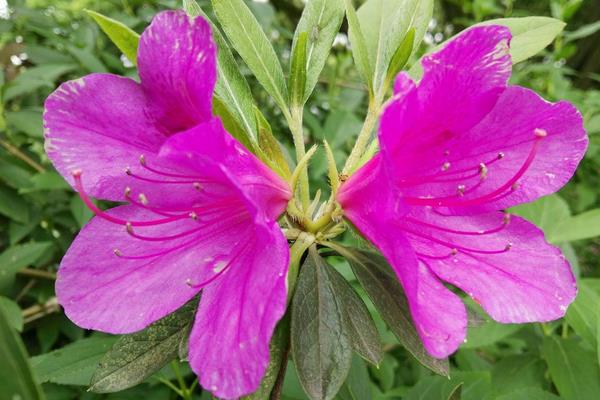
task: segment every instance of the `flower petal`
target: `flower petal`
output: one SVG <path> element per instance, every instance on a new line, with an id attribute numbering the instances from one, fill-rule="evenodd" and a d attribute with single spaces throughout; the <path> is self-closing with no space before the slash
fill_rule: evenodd
<path id="1" fill-rule="evenodd" d="M 460 298 L 443 286 L 425 263 L 420 262 L 405 235 L 394 225 L 400 223 L 407 211 L 399 198 L 387 182 L 386 170 L 381 166 L 380 156 L 376 156 L 343 185 L 337 198 L 344 210 L 345 215 L 358 229 L 369 240 L 382 252 L 395 271 L 405 291 L 416 327 L 427 350 L 432 356 L 442 358 L 454 352 L 463 341 L 466 335 L 467 316 L 465 307 Z"/>
<path id="2" fill-rule="evenodd" d="M 125 167 L 139 164 L 138 158 L 142 154 L 152 154 L 157 152 L 165 139 L 164 135 L 157 131 L 145 113 L 146 99 L 141 87 L 133 80 L 108 74 L 92 74 L 83 78 L 65 83 L 49 96 L 45 103 L 44 123 L 46 142 L 46 152 L 56 168 L 66 180 L 73 184 L 72 171 L 78 169 L 84 172 L 84 188 L 95 197 L 112 200 L 123 200 L 123 190 L 130 180 L 124 172 Z"/>
<path id="3" fill-rule="evenodd" d="M 257 225 L 255 229 L 245 231 L 238 248 L 232 250 L 233 258 L 232 266 L 226 275 L 204 290 L 190 338 L 190 365 L 199 376 L 200 384 L 220 398 L 232 399 L 254 392 L 259 386 L 269 361 L 269 343 L 276 324 L 283 315 L 286 307 L 286 280 L 289 258 L 289 251 L 286 239 L 277 225 L 274 223 L 265 225 Z"/>
<path id="4" fill-rule="evenodd" d="M 412 110 L 405 122 L 393 116 L 395 107 L 390 107 L 386 113 L 388 118 L 384 117 L 380 131 L 380 139 L 382 147 L 393 153 L 401 146 L 403 153 L 409 154 L 415 149 L 440 140 L 449 135 L 468 129 L 481 120 L 492 108 L 505 87 L 511 72 L 511 62 L 508 44 L 511 37 L 509 29 L 501 26 L 487 26 L 468 29 L 447 44 L 439 51 L 423 58 L 424 75 L 410 100 L 413 104 L 408 105 Z M 403 88 L 402 92 L 406 93 L 408 86 L 408 75 L 401 75 L 402 79 L 395 81 L 396 90 Z"/>
<path id="5" fill-rule="evenodd" d="M 586 150 L 588 140 L 583 127 L 581 116 L 573 106 L 566 102 L 548 103 L 531 90 L 518 87 L 509 87 L 504 91 L 491 111 L 482 121 L 469 130 L 428 142 L 424 139 L 418 144 L 409 144 L 390 159 L 389 163 L 395 171 L 394 179 L 408 204 L 452 207 L 452 213 L 469 214 L 497 210 L 533 200 L 558 190 L 571 178 Z M 388 120 L 382 128 L 391 126 L 393 114 L 383 117 Z M 412 118 L 417 118 L 407 106 L 404 112 Z"/>
<path id="6" fill-rule="evenodd" d="M 203 17 L 189 18 L 184 11 L 165 11 L 156 15 L 150 25 L 141 35 L 138 52 L 138 69 L 144 91 L 148 96 L 151 107 L 148 112 L 166 132 L 172 133 L 190 128 L 209 119 L 212 114 L 211 100 L 216 79 L 216 48 L 212 39 L 210 26 Z"/>
<path id="7" fill-rule="evenodd" d="M 404 218 L 401 224 L 419 258 L 424 259 L 439 278 L 462 289 L 477 301 L 492 318 L 502 323 L 543 322 L 563 317 L 569 304 L 574 300 L 576 293 L 575 281 L 569 264 L 559 249 L 547 243 L 542 232 L 532 224 L 518 217 L 512 217 L 507 225 L 502 213 L 497 212 L 473 216 L 443 216 L 432 210 L 420 208 L 412 211 Z"/>
<path id="8" fill-rule="evenodd" d="M 160 152 L 161 157 L 208 178 L 226 180 L 238 190 L 240 196 L 247 200 L 249 206 L 255 216 L 261 216 L 271 221 L 276 220 L 285 209 L 292 194 L 289 185 L 250 152 L 224 129 L 220 120 L 216 118 L 206 123 L 171 137 L 162 148 Z"/>
<path id="9" fill-rule="evenodd" d="M 254 225 L 243 207 L 239 202 L 237 208 L 218 208 L 198 219 L 183 218 L 173 222 L 154 226 L 133 228 L 133 235 L 127 233 L 124 226 L 96 217 L 85 226 L 73 242 L 61 263 L 56 284 L 57 296 L 68 317 L 80 327 L 112 333 L 130 333 L 141 329 L 181 307 L 200 290 L 197 284 L 214 278 L 231 259 L 231 253 Z M 157 219 L 157 215 L 133 206 L 122 206 L 107 211 L 110 216 L 129 221 Z M 116 248 L 121 254 L 120 258 L 113 252 Z M 224 203 L 216 198 L 215 205 Z M 128 259 L 132 256 L 146 258 Z"/>

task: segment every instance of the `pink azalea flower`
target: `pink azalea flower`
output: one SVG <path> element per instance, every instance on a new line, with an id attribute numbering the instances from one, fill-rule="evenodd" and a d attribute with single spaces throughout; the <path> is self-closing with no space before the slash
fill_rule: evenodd
<path id="1" fill-rule="evenodd" d="M 182 12 L 170 11 L 158 14 L 141 36 L 138 59 L 141 82 L 108 74 L 94 74 L 61 85 L 46 101 L 44 118 L 47 153 L 57 169 L 75 188 L 96 215 L 81 231 L 62 260 L 56 284 L 57 296 L 69 318 L 81 327 L 117 334 L 135 332 L 176 310 L 202 291 L 201 299 L 190 338 L 189 355 L 191 367 L 199 376 L 201 385 L 223 398 L 235 398 L 257 390 L 269 360 L 269 342 L 276 324 L 285 312 L 289 253 L 287 242 L 276 221 L 291 197 L 290 187 L 225 131 L 219 119 L 212 115 L 211 99 L 216 78 L 216 52 L 208 23 L 201 18 L 190 19 Z M 98 209 L 87 196 L 128 203 L 107 211 Z"/>
<path id="2" fill-rule="evenodd" d="M 337 198 L 347 217 L 388 259 L 405 290 L 414 322 L 426 348 L 431 355 L 440 358 L 449 355 L 465 340 L 467 321 L 465 306 L 457 295 L 444 286 L 445 281 L 465 291 L 494 319 L 503 323 L 518 323 L 553 320 L 562 317 L 576 294 L 575 281 L 568 263 L 559 249 L 548 244 L 540 230 L 525 220 L 498 211 L 557 191 L 571 178 L 587 147 L 587 139 L 580 114 L 568 102 L 548 103 L 529 89 L 506 85 L 512 69 L 509 51 L 510 31 L 505 27 L 489 26 L 469 29 L 436 53 L 423 58 L 424 75 L 418 86 L 404 73 L 397 78 L 394 98 L 383 113 L 379 131 L 381 152 L 355 173 L 341 188 Z"/>

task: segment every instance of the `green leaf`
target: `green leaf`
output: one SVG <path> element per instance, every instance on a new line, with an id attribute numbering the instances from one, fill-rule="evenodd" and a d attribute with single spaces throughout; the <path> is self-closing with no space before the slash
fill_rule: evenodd
<path id="1" fill-rule="evenodd" d="M 556 243 L 572 241 L 586 239 L 598 236 L 600 235 L 600 209 L 594 209 L 565 219 L 560 222 L 556 221 L 551 235 L 548 235 L 548 238 L 551 242 Z"/>
<path id="2" fill-rule="evenodd" d="M 13 80 L 7 83 L 4 90 L 3 101 L 6 102 L 16 97 L 33 92 L 41 88 L 53 89 L 55 85 L 56 80 L 63 75 L 76 69 L 76 65 L 70 64 L 50 64 L 46 65 L 33 67 L 26 70 L 19 75 Z"/>
<path id="3" fill-rule="evenodd" d="M 38 400 L 43 400 L 45 397 L 39 385 L 35 380 L 28 361 L 25 348 L 20 338 L 11 327 L 2 307 L 0 307 L 0 358 L 2 366 L 2 373 L 0 373 L 0 381 L 1 395 L 7 399 Z"/>
<path id="4" fill-rule="evenodd" d="M 560 400 L 559 397 L 551 393 L 538 388 L 524 388 L 515 390 L 505 394 L 494 398 L 494 400 Z"/>
<path id="5" fill-rule="evenodd" d="M 414 46 L 415 34 L 415 30 L 412 26 L 408 31 L 404 39 L 396 51 L 391 60 L 386 76 L 385 80 L 385 84 L 386 90 L 391 84 L 396 76 L 406 64 L 409 58 L 412 53 Z"/>
<path id="6" fill-rule="evenodd" d="M 598 311 L 600 308 L 600 295 L 594 291 L 594 289 L 588 285 L 585 279 L 578 282 L 578 291 L 576 299 L 569 307 L 565 317 L 567 322 L 574 330 L 580 336 L 594 348 L 598 346 L 598 336 L 597 325 Z"/>
<path id="7" fill-rule="evenodd" d="M 0 187 L 0 215 L 3 215 L 15 221 L 22 223 L 27 223 L 29 216 L 29 209 L 27 205 L 23 200 L 16 192 L 5 187 Z"/>
<path id="8" fill-rule="evenodd" d="M 188 325 L 193 317 L 196 309 L 197 301 L 193 300 L 174 313 L 154 323 L 142 331 L 137 333 L 122 336 L 102 359 L 98 368 L 93 375 L 91 382 L 90 390 L 99 393 L 106 393 L 119 391 L 136 385 L 159 370 L 169 362 L 177 357 L 179 344 L 184 335 L 188 333 Z"/>
<path id="9" fill-rule="evenodd" d="M 10 299 L 5 297 L 0 296 L 0 309 L 2 309 L 7 320 L 10 326 L 18 332 L 21 332 L 23 328 L 23 317 L 21 309 L 17 303 Z"/>
<path id="10" fill-rule="evenodd" d="M 31 177 L 32 186 L 25 189 L 21 189 L 19 193 L 27 193 L 36 191 L 49 190 L 69 190 L 70 188 L 69 184 L 67 183 L 61 175 L 54 171 L 48 171 L 39 173 Z"/>
<path id="11" fill-rule="evenodd" d="M 565 42 L 568 42 L 578 40 L 594 34 L 600 30 L 600 21 L 596 21 L 596 22 L 585 25 L 573 32 L 565 32 L 564 37 L 565 35 Z"/>
<path id="12" fill-rule="evenodd" d="M 282 69 L 276 54 L 272 46 L 260 25 L 243 0 L 212 0 L 213 7 L 222 27 L 233 46 L 244 60 L 257 79 L 284 112 L 287 112 L 287 90 Z"/>
<path id="13" fill-rule="evenodd" d="M 373 68 L 370 61 L 365 38 L 355 9 L 352 3 L 352 0 L 344 0 L 349 28 L 349 37 L 352 48 L 353 57 L 357 68 L 367 85 L 370 92 L 372 92 Z"/>
<path id="14" fill-rule="evenodd" d="M 307 76 L 307 48 L 308 36 L 307 32 L 301 32 L 298 37 L 292 48 L 291 64 L 290 69 L 290 105 L 297 107 L 304 105 L 304 95 Z"/>
<path id="15" fill-rule="evenodd" d="M 183 8 L 187 15 L 191 17 L 196 17 L 204 14 L 201 8 L 195 0 L 183 0 Z"/>
<path id="16" fill-rule="evenodd" d="M 50 382 L 60 384 L 86 386 L 90 384 L 91 378 L 104 354 L 110 349 L 117 339 L 117 337 L 102 337 L 98 336 L 84 339 L 72 343 L 64 347 L 39 356 L 33 357 L 31 360 L 32 367 L 41 383 Z"/>
<path id="17" fill-rule="evenodd" d="M 352 362 L 350 370 L 347 378 L 340 390 L 336 398 L 338 400 L 371 400 L 372 396 L 370 388 L 371 383 L 367 367 L 360 357 L 354 356 Z"/>
<path id="18" fill-rule="evenodd" d="M 258 108 L 255 108 L 258 134 L 258 155 L 266 164 L 283 178 L 286 180 L 290 179 L 291 173 L 288 163 L 285 156 L 281 145 L 273 135 L 270 125 Z"/>
<path id="19" fill-rule="evenodd" d="M 52 243 L 50 242 L 39 242 L 35 243 L 29 243 L 10 247 L 0 254 L 0 292 L 11 286 L 16 273 L 20 270 L 34 263 L 51 247 Z"/>
<path id="20" fill-rule="evenodd" d="M 492 384 L 495 395 L 507 394 L 519 389 L 528 388 L 537 388 L 541 389 L 545 379 L 544 376 L 546 368 L 545 363 L 538 356 L 528 355 L 511 355 L 503 357 L 495 364 L 492 370 Z"/>
<path id="21" fill-rule="evenodd" d="M 374 252 L 344 247 L 328 241 L 327 245 L 337 252 L 347 260 L 360 283 L 371 299 L 383 319 L 404 347 L 420 362 L 425 366 L 440 375 L 448 376 L 449 372 L 448 359 L 437 359 L 430 356 L 425 349 L 414 326 L 406 298 L 400 283 L 383 256 Z"/>
<path id="22" fill-rule="evenodd" d="M 511 31 L 512 37 L 510 45 L 510 51 L 513 64 L 523 61 L 535 55 L 549 45 L 564 28 L 566 24 L 563 22 L 553 18 L 532 16 L 534 17 L 508 18 L 493 19 L 475 25 L 475 26 L 488 25 L 500 25 L 508 27 Z"/>
<path id="23" fill-rule="evenodd" d="M 419 380 L 417 384 L 410 389 L 406 395 L 402 397 L 405 400 L 440 400 L 445 399 L 452 400 L 452 396 L 456 396 L 460 391 L 462 400 L 481 400 L 490 392 L 491 386 L 491 379 L 489 371 L 472 371 L 466 372 L 458 371 L 453 373 L 450 379 L 439 376 L 428 376 Z"/>
<path id="24" fill-rule="evenodd" d="M 302 34 L 307 34 L 307 39 L 306 52 L 303 61 L 303 69 L 305 72 L 304 85 L 302 88 L 302 95 L 298 97 L 296 104 L 304 104 L 314 89 L 320 74 L 324 66 L 336 35 L 339 31 L 344 15 L 344 6 L 342 1 L 338 0 L 334 1 L 326 0 L 311 0 L 307 2 L 295 32 L 292 45 L 292 55 L 300 43 Z M 292 82 L 289 87 L 294 91 L 294 86 Z M 294 62 L 294 56 L 292 56 L 292 71 Z M 300 81 L 295 83 L 300 85 Z M 291 98 L 295 98 L 294 93 Z"/>
<path id="25" fill-rule="evenodd" d="M 236 121 L 245 134 L 246 138 L 242 139 L 238 138 L 242 143 L 252 143 L 252 146 L 246 146 L 250 149 L 257 145 L 257 134 L 255 117 L 254 112 L 254 103 L 249 85 L 240 70 L 228 44 L 218 28 L 212 22 L 194 0 L 184 2 L 184 8 L 189 16 L 195 16 L 200 15 L 210 22 L 212 27 L 212 34 L 218 49 L 217 58 L 217 65 L 218 79 L 215 88 L 215 97 L 218 98 L 222 105 Z"/>
<path id="26" fill-rule="evenodd" d="M 332 194 L 335 196 L 340 185 L 339 173 L 336 165 L 336 161 L 332 151 L 327 141 L 323 142 L 326 153 L 328 168 L 328 176 L 329 182 L 331 186 Z"/>
<path id="27" fill-rule="evenodd" d="M 92 73 L 104 73 L 108 72 L 107 68 L 99 58 L 90 50 L 86 49 L 82 49 L 78 47 L 74 46 L 70 46 L 66 48 L 79 62 L 86 70 Z"/>
<path id="28" fill-rule="evenodd" d="M 6 120 L 11 127 L 17 131 L 22 132 L 33 138 L 42 138 L 43 134 L 42 111 L 35 109 L 24 109 L 19 111 L 6 112 Z"/>
<path id="29" fill-rule="evenodd" d="M 433 0 L 367 0 L 358 10 L 357 14 L 367 47 L 369 59 L 373 61 L 373 87 L 376 95 L 383 96 L 386 89 L 384 81 L 394 55 L 401 46 L 410 28 L 415 28 L 415 36 L 419 44 L 425 32 L 433 11 Z"/>
<path id="30" fill-rule="evenodd" d="M 291 351 L 300 382 L 306 393 L 313 400 L 332 399 L 336 394 L 345 380 L 350 368 L 352 355 L 350 341 L 344 331 L 344 314 L 328 270 L 332 268 L 322 258 L 313 244 L 301 269 L 292 304 L 291 313 Z"/>
<path id="31" fill-rule="evenodd" d="M 341 307 L 343 318 L 344 331 L 350 340 L 353 349 L 362 357 L 366 360 L 375 365 L 379 364 L 383 357 L 383 352 L 377 329 L 371 316 L 366 306 L 362 300 L 343 276 L 332 267 L 325 269 L 335 296 Z"/>
<path id="32" fill-rule="evenodd" d="M 566 400 L 596 400 L 600 391 L 600 368 L 595 354 L 589 351 L 583 349 L 577 341 L 573 339 L 564 339 L 554 336 L 545 336 L 542 348 L 542 355 L 548 364 L 550 375 L 554 384 L 558 390 L 560 396 Z"/>
<path id="33" fill-rule="evenodd" d="M 93 18 L 103 31 L 124 55 L 135 65 L 137 65 L 137 50 L 140 37 L 137 33 L 122 23 L 94 11 L 88 10 L 84 11 Z"/>

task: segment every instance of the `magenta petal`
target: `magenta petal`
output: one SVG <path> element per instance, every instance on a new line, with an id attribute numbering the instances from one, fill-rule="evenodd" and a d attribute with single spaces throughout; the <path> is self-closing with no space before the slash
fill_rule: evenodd
<path id="1" fill-rule="evenodd" d="M 369 240 L 380 250 L 393 267 L 405 291 L 415 325 L 427 350 L 432 356 L 442 358 L 454 352 L 465 339 L 467 320 L 465 307 L 458 296 L 445 288 L 425 263 L 419 261 L 409 242 L 403 233 L 397 226 L 408 210 L 386 182 L 385 170 L 381 166 L 378 155 L 349 179 L 341 188 L 337 198 L 344 209 L 345 215 L 358 229 Z"/>
<path id="2" fill-rule="evenodd" d="M 64 83 L 48 97 L 45 103 L 44 123 L 47 153 L 56 168 L 69 182 L 73 182 L 71 171 L 78 169 L 84 172 L 84 187 L 95 197 L 113 200 L 122 200 L 124 189 L 129 179 L 125 174 L 124 169 L 139 163 L 138 159 L 141 154 L 152 154 L 158 151 L 165 137 L 156 130 L 144 111 L 146 104 L 145 96 L 138 83 L 129 79 L 107 74 L 93 74 L 80 79 Z"/>
<path id="3" fill-rule="evenodd" d="M 402 225 L 409 238 L 418 256 L 427 262 L 437 277 L 462 289 L 477 301 L 492 318 L 502 323 L 542 322 L 561 318 L 576 295 L 575 281 L 569 264 L 559 249 L 547 243 L 541 231 L 530 223 L 518 217 L 512 217 L 506 226 L 503 214 L 498 212 L 466 217 L 451 216 L 446 217 L 428 209 L 415 209 L 403 220 Z"/>
<path id="4" fill-rule="evenodd" d="M 209 179 L 226 181 L 238 192 L 240 197 L 247 200 L 247 205 L 256 216 L 262 216 L 270 220 L 276 220 L 285 209 L 292 194 L 289 185 L 250 152 L 224 129 L 219 119 L 211 119 L 210 121 L 186 131 L 170 137 L 160 151 L 161 158 L 195 171 Z"/>
<path id="5" fill-rule="evenodd" d="M 171 133 L 187 129 L 199 123 L 207 121 L 211 116 L 211 102 L 216 76 L 216 48 L 212 39 L 210 26 L 202 17 L 190 18 L 182 11 L 165 11 L 156 15 L 151 24 L 141 35 L 138 52 L 138 67 L 142 85 L 151 105 L 148 112 L 166 131 Z"/>
<path id="6" fill-rule="evenodd" d="M 248 216 L 231 209 L 215 213 L 208 218 L 195 220 L 188 218 L 171 223 L 148 227 L 134 227 L 134 235 L 150 238 L 165 238 L 178 235 L 182 236 L 170 240 L 152 241 L 135 238 L 126 232 L 125 227 L 96 217 L 84 227 L 74 241 L 61 262 L 56 283 L 56 291 L 58 299 L 68 317 L 80 327 L 112 333 L 128 333 L 142 329 L 154 321 L 174 311 L 184 304 L 201 289 L 194 285 L 213 278 L 216 274 L 230 259 L 232 251 L 253 224 Z M 121 206 L 109 211 L 109 215 L 131 221 L 157 219 L 156 215 L 132 206 Z M 143 259 L 126 259 L 131 256 L 160 255 Z M 121 257 L 114 255 L 115 248 L 119 250 Z"/>
<path id="7" fill-rule="evenodd" d="M 232 399 L 254 392 L 259 386 L 269 361 L 269 343 L 277 321 L 283 316 L 286 306 L 286 280 L 289 258 L 289 251 L 286 239 L 276 224 L 267 224 L 245 231 L 240 237 L 240 244 L 231 250 L 232 264 L 228 272 L 220 279 L 203 291 L 199 308 L 190 339 L 190 365 L 199 376 L 200 384 L 220 398 Z"/>

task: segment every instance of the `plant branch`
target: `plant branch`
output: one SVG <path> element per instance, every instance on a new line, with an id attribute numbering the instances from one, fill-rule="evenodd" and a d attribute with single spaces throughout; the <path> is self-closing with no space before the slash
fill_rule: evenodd
<path id="1" fill-rule="evenodd" d="M 4 140 L 0 138 L 0 145 L 6 149 L 9 153 L 15 156 L 23 161 L 35 170 L 40 173 L 45 172 L 44 166 L 42 166 L 20 150 L 19 148 Z"/>
<path id="2" fill-rule="evenodd" d="M 377 122 L 381 108 L 381 103 L 371 98 L 364 123 L 353 148 L 346 162 L 342 171 L 342 174 L 347 174 L 351 173 L 359 161 L 367 146 L 373 130 Z"/>

